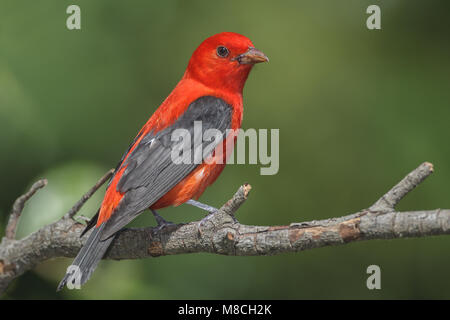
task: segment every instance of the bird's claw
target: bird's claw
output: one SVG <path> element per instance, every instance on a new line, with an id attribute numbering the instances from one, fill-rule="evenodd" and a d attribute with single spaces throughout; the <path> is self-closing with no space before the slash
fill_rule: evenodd
<path id="1" fill-rule="evenodd" d="M 204 234 L 202 232 L 202 226 L 212 218 L 218 211 L 219 210 L 215 210 L 208 213 L 203 219 L 198 222 L 197 229 L 197 230 L 200 235 Z"/>
<path id="2" fill-rule="evenodd" d="M 157 222 L 157 224 L 156 231 L 159 232 L 165 229 L 166 229 L 169 231 L 175 230 L 177 228 L 177 224 L 173 223 L 174 222 L 167 221 L 154 211 L 152 209 L 152 212 Z"/>
<path id="3" fill-rule="evenodd" d="M 165 223 L 159 224 L 158 225 L 156 228 L 156 231 L 159 232 L 165 229 L 167 229 L 167 231 L 172 231 L 176 229 L 178 225 L 172 222 L 166 221 Z"/>

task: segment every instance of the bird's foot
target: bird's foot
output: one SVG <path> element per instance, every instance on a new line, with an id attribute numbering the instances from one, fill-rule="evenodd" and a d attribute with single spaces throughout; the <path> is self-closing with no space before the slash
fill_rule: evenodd
<path id="1" fill-rule="evenodd" d="M 202 220 L 198 222 L 197 230 L 200 235 L 202 234 L 202 227 L 205 223 L 209 221 L 218 210 L 217 208 L 202 203 L 195 200 L 190 199 L 185 203 L 196 207 L 197 207 L 208 212 L 208 213 Z"/>
<path id="2" fill-rule="evenodd" d="M 158 232 L 162 230 L 167 228 L 170 232 L 170 230 L 174 230 L 177 226 L 178 225 L 174 223 L 166 220 L 162 217 L 154 210 L 151 209 L 151 211 L 154 216 L 157 223 L 157 225 L 156 229 Z"/>
<path id="3" fill-rule="evenodd" d="M 215 210 L 208 213 L 203 219 L 198 222 L 197 229 L 198 233 L 201 235 L 203 234 L 202 229 L 203 225 L 213 218 L 214 214 L 219 210 Z"/>
<path id="4" fill-rule="evenodd" d="M 208 222 L 213 223 L 210 221 L 213 217 L 218 211 L 218 209 L 216 208 L 191 199 L 186 202 L 188 204 L 192 205 L 208 212 L 208 214 L 201 220 L 198 223 L 197 229 L 199 234 L 202 235 L 202 227 Z M 236 223 L 238 222 L 234 216 L 232 216 L 234 222 Z"/>

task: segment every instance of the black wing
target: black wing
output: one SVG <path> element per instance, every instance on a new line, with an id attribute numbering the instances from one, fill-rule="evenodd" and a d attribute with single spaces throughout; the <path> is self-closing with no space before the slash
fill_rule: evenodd
<path id="1" fill-rule="evenodd" d="M 137 146 L 120 166 L 127 166 L 117 185 L 117 190 L 125 194 L 118 206 L 108 220 L 102 233 L 102 240 L 108 238 L 121 229 L 143 211 L 147 209 L 182 180 L 199 165 L 198 161 L 192 161 L 201 144 L 204 153 L 199 156 L 204 160 L 220 142 L 225 138 L 226 130 L 231 128 L 231 119 L 232 109 L 224 100 L 210 96 L 204 96 L 191 103 L 188 108 L 179 118 L 176 122 L 169 127 L 155 134 L 151 132 L 144 136 Z M 172 141 L 172 134 L 178 129 L 185 129 L 179 137 L 189 135 L 191 139 L 181 139 L 185 142 L 190 140 L 190 144 L 181 146 L 184 150 L 189 147 L 191 157 L 186 161 L 175 163 L 172 159 L 172 151 L 176 148 L 180 149 L 180 141 Z M 214 142 L 202 141 L 203 133 L 209 129 L 215 129 L 220 131 L 221 135 L 220 139 L 215 139 Z M 201 121 L 201 135 L 194 135 L 194 121 Z M 182 153 L 185 160 L 189 153 Z"/>

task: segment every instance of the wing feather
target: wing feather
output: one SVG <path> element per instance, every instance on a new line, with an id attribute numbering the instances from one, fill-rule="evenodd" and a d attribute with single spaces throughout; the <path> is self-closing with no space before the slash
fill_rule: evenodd
<path id="1" fill-rule="evenodd" d="M 178 141 L 172 141 L 172 134 L 177 129 L 184 129 L 185 135 L 189 134 L 192 139 L 181 139 L 185 142 L 190 141 L 189 145 L 182 148 L 189 148 L 192 159 L 200 143 L 203 149 L 213 150 L 209 142 L 202 141 L 203 133 L 209 129 L 218 129 L 222 134 L 222 140 L 214 140 L 215 146 L 222 142 L 226 134 L 226 130 L 231 128 L 232 108 L 222 99 L 210 96 L 204 96 L 191 103 L 185 112 L 181 115 L 177 121 L 167 128 L 155 134 L 151 132 L 147 133 L 119 167 L 127 166 L 117 185 L 117 190 L 125 195 L 108 220 L 102 233 L 102 240 L 108 238 L 121 229 L 137 216 L 157 201 L 193 171 L 199 164 L 193 161 L 177 163 L 172 162 L 172 151 L 180 145 Z M 202 127 L 202 137 L 194 135 L 194 121 L 201 121 Z M 202 160 L 206 158 L 209 154 L 202 154 Z"/>

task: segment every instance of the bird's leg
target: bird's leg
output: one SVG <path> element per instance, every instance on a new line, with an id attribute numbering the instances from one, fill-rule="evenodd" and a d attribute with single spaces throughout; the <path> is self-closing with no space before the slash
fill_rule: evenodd
<path id="1" fill-rule="evenodd" d="M 198 231 L 200 234 L 202 233 L 201 228 L 204 224 L 205 223 L 213 217 L 213 215 L 219 210 L 216 208 L 191 199 L 187 201 L 186 204 L 192 205 L 208 212 L 208 213 L 198 224 Z"/>
<path id="2" fill-rule="evenodd" d="M 165 228 L 172 228 L 176 227 L 176 224 L 172 222 L 167 221 L 156 212 L 155 210 L 151 209 L 150 209 L 155 218 L 155 219 L 158 225 L 157 228 L 158 232 L 159 231 Z"/>
<path id="3" fill-rule="evenodd" d="M 213 213 L 217 211 L 218 209 L 216 208 L 191 199 L 186 202 L 186 203 L 199 208 L 208 212 L 210 213 L 208 215 Z"/>
<path id="4" fill-rule="evenodd" d="M 218 209 L 208 205 L 202 203 L 195 200 L 190 199 L 185 203 L 192 205 L 208 212 L 208 214 L 200 221 L 198 225 L 198 230 L 200 234 L 201 232 L 201 228 L 205 222 L 207 222 L 214 214 Z"/>

